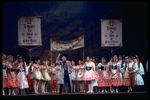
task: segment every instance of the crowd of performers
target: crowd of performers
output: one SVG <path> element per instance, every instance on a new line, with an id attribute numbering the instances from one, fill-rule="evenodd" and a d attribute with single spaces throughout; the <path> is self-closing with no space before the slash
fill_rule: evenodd
<path id="1" fill-rule="evenodd" d="M 87 57 L 85 64 L 84 62 L 80 60 L 78 61 L 78 65 L 75 65 L 75 63 L 72 59 L 71 63 L 68 59 L 67 55 L 60 55 L 59 53 L 57 59 L 56 57 L 56 62 L 51 64 L 51 66 L 49 66 L 49 62 L 48 60 L 44 60 L 40 61 L 38 58 L 34 63 L 31 60 L 28 66 L 25 61 L 24 62 L 22 56 L 18 56 L 14 58 L 11 55 L 7 56 L 4 54 L 2 54 L 2 67 L 3 77 L 2 83 L 3 81 L 2 87 L 3 95 L 15 95 L 19 95 L 23 89 L 25 90 L 26 94 L 33 94 L 60 93 L 64 92 L 73 93 L 77 92 L 84 93 L 90 93 L 97 92 L 101 93 L 106 92 L 104 93 L 111 92 L 109 93 L 118 92 L 122 92 L 123 87 L 125 87 L 128 89 L 124 92 L 128 92 L 135 91 L 135 85 L 138 86 L 143 86 L 144 84 L 143 75 L 145 74 L 144 69 L 142 64 L 139 60 L 138 56 L 127 56 L 123 59 L 121 55 L 117 56 L 115 55 L 108 61 L 103 56 L 102 58 L 100 62 L 101 63 L 95 63 L 94 59 L 90 58 L 92 57 Z M 19 89 L 19 93 L 17 94 L 13 91 L 17 88 Z M 48 92 L 48 84 L 51 88 L 51 92 Z M 88 87 L 86 92 L 85 90 L 86 86 Z M 50 84 L 46 83 L 50 82 Z M 41 88 L 40 90 L 39 92 L 39 88 Z"/>

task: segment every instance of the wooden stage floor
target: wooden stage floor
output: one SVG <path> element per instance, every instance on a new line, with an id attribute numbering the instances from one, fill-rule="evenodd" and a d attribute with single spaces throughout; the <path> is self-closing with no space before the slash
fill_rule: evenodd
<path id="1" fill-rule="evenodd" d="M 17 95 L 13 95 L 7 96 L 9 95 L 3 96 L 2 97 L 2 98 L 7 99 L 15 99 L 13 100 L 20 99 L 44 99 L 42 100 L 47 99 L 51 100 L 54 99 L 92 99 L 90 100 L 95 99 L 122 99 L 120 98 L 125 99 L 148 99 L 148 92 L 128 92 L 130 93 L 126 92 L 120 92 L 118 93 L 70 93 L 54 94 L 49 93 L 47 94 L 27 94 Z"/>

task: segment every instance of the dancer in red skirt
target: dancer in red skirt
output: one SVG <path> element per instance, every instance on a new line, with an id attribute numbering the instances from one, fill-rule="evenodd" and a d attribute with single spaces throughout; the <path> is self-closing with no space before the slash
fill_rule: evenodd
<path id="1" fill-rule="evenodd" d="M 110 75 L 111 79 L 111 82 L 113 87 L 116 87 L 116 92 L 118 92 L 118 87 L 121 86 L 121 82 L 119 73 L 118 68 L 117 62 L 117 58 L 116 57 L 118 56 L 114 56 L 112 60 L 111 69 L 111 77 Z M 113 91 L 110 92 L 115 92 L 113 88 Z"/>
<path id="2" fill-rule="evenodd" d="M 56 75 L 57 74 L 56 71 L 55 63 L 52 63 L 51 68 L 52 66 L 51 71 L 52 71 L 51 78 L 51 87 L 52 93 L 56 93 L 57 82 Z"/>
<path id="3" fill-rule="evenodd" d="M 7 70 L 7 75 L 9 87 L 9 95 L 12 95 L 10 94 L 15 95 L 16 95 L 14 92 L 14 88 L 19 87 L 19 83 L 16 71 L 16 67 L 18 66 L 18 60 L 16 60 L 18 59 L 14 60 L 14 64 L 12 61 L 13 61 L 13 56 L 9 55 L 8 57 L 8 61 L 6 62 Z"/>
<path id="4" fill-rule="evenodd" d="M 129 56 L 125 57 L 125 61 L 126 60 L 124 64 L 123 63 L 124 68 L 123 75 L 123 81 L 122 85 L 127 86 L 128 87 L 128 91 L 127 92 L 131 91 L 130 90 L 130 86 L 129 88 L 130 84 L 130 80 L 128 68 L 129 68 L 129 57 L 127 57 Z"/>
<path id="5" fill-rule="evenodd" d="M 6 55 L 4 54 L 2 54 L 2 68 L 3 72 L 2 77 L 3 75 L 3 81 L 2 79 L 3 83 L 2 85 L 3 87 L 3 95 L 7 94 L 5 92 L 5 88 L 8 88 L 8 83 L 6 69 L 7 71 L 6 63 L 7 59 L 6 61 Z"/>
<path id="6" fill-rule="evenodd" d="M 109 76 L 108 78 L 108 72 L 106 71 L 107 67 L 106 60 L 105 58 L 102 58 L 101 63 L 99 63 L 97 68 L 98 68 L 99 77 L 98 80 L 99 78 L 98 83 L 98 87 L 102 87 L 102 92 L 101 90 L 102 93 L 105 92 L 107 93 L 106 87 L 110 86 L 109 85 L 109 78 L 108 80 Z M 105 90 L 104 91 L 104 89 L 105 89 Z"/>
<path id="7" fill-rule="evenodd" d="M 28 91 L 33 94 L 34 92 L 34 80 L 30 79 L 31 76 L 33 72 L 33 61 L 31 60 L 28 67 L 28 81 L 29 87 Z"/>

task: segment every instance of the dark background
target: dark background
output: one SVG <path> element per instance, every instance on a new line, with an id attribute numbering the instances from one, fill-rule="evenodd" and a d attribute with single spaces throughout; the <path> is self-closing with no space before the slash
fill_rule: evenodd
<path id="1" fill-rule="evenodd" d="M 29 59 L 29 51 L 25 49 L 18 46 L 18 29 L 17 16 L 28 16 L 29 13 L 31 17 L 32 16 L 36 16 L 35 12 L 41 16 L 41 25 L 42 45 L 32 51 L 32 58 L 38 58 L 41 53 L 45 51 L 45 49 L 50 48 L 49 34 L 53 34 L 53 39 L 57 40 L 66 41 L 71 40 L 78 37 L 82 35 L 82 30 L 84 29 L 86 30 L 85 37 L 85 56 L 91 56 L 97 58 L 97 62 L 100 62 L 101 57 L 105 57 L 110 58 L 111 56 L 110 51 L 106 49 L 101 47 L 101 23 L 100 19 L 110 19 L 110 15 L 109 10 L 112 10 L 111 15 L 111 19 L 122 19 L 123 27 L 122 25 L 123 47 L 119 48 L 120 49 L 112 48 L 115 49 L 114 54 L 118 55 L 121 54 L 126 56 L 129 55 L 133 55 L 137 54 L 145 66 L 148 56 L 148 24 L 147 26 L 148 20 L 148 2 L 145 1 L 141 2 L 126 2 L 106 1 L 108 2 L 100 1 L 81 1 L 83 2 L 75 1 L 62 1 L 56 2 L 49 2 L 3 2 L 2 5 L 2 51 L 7 55 L 15 55 L 20 54 Z M 71 59 L 75 59 L 75 54 L 76 56 L 79 52 L 82 58 L 82 48 L 79 50 L 75 50 L 63 52 L 60 53 L 67 53 Z M 28 13 L 27 7 L 30 6 L 30 12 Z M 28 48 L 30 47 L 25 47 Z"/>

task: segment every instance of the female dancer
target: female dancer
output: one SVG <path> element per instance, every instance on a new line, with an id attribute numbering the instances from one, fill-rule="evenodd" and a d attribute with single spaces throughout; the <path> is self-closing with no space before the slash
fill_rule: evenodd
<path id="1" fill-rule="evenodd" d="M 26 62 L 24 62 L 22 56 L 20 56 L 19 59 L 19 65 L 17 69 L 19 69 L 19 71 L 18 75 L 20 88 L 19 90 L 19 94 L 21 94 L 22 89 L 25 89 L 26 94 L 29 94 L 28 90 L 29 86 L 28 83 L 26 75 L 27 77 L 27 70 L 28 72 Z"/>
<path id="2" fill-rule="evenodd" d="M 41 80 L 41 90 L 43 94 L 47 93 L 47 82 L 51 80 L 51 79 L 48 73 L 48 69 L 49 69 L 48 65 L 48 61 L 47 60 L 43 60 L 43 64 L 45 65 L 41 66 L 42 72 L 42 73 L 44 80 Z"/>
<path id="3" fill-rule="evenodd" d="M 42 79 L 43 81 L 43 77 L 40 70 L 41 68 L 42 67 L 38 64 L 40 64 L 40 60 L 38 59 L 36 62 L 36 64 L 33 64 L 34 67 L 32 75 L 30 79 L 34 79 L 34 90 L 35 94 L 39 94 L 38 91 L 39 83 Z"/>
<path id="4" fill-rule="evenodd" d="M 83 72 L 84 72 L 84 68 L 83 61 L 79 60 L 78 63 L 80 64 L 76 67 L 78 67 L 77 80 L 78 82 L 79 80 L 80 93 L 83 93 L 84 91 L 84 80 L 82 80 Z"/>
<path id="5" fill-rule="evenodd" d="M 102 93 L 105 92 L 107 93 L 106 87 L 110 86 L 109 85 L 108 74 L 106 70 L 107 68 L 106 59 L 102 57 L 101 63 L 99 63 L 97 69 L 98 67 L 99 72 L 98 70 L 99 76 L 98 80 L 99 78 L 98 83 L 98 87 L 102 87 L 102 92 L 101 90 Z M 104 89 L 105 89 L 105 90 L 104 91 Z"/>
<path id="6" fill-rule="evenodd" d="M 98 76 L 95 71 L 95 64 L 91 61 L 89 57 L 87 57 L 87 63 L 86 61 L 84 67 L 86 70 L 85 69 L 84 73 L 81 79 L 84 80 L 88 81 L 86 82 L 90 84 L 88 84 L 89 91 L 86 93 L 93 93 L 93 80 L 97 79 L 98 77 Z"/>
<path id="7" fill-rule="evenodd" d="M 51 73 L 52 71 L 51 78 L 51 87 L 52 93 L 56 93 L 57 82 L 56 75 L 56 70 L 55 63 L 52 63 L 51 68 Z"/>
<path id="8" fill-rule="evenodd" d="M 34 87 L 33 89 L 34 83 L 34 81 L 30 79 L 33 72 L 33 61 L 31 60 L 28 67 L 28 79 L 29 89 L 28 89 L 30 93 L 32 93 L 33 95 L 34 91 Z"/>
<path id="9" fill-rule="evenodd" d="M 133 60 L 135 60 L 133 61 L 137 63 L 138 69 L 135 74 L 135 77 L 137 88 L 139 88 L 140 91 L 142 91 L 142 86 L 144 85 L 144 81 L 142 77 L 142 75 L 144 75 L 145 74 L 144 69 L 142 64 L 139 60 L 138 56 L 136 54 L 136 58 L 135 56 Z"/>
<path id="10" fill-rule="evenodd" d="M 116 88 L 116 92 L 118 92 L 118 86 L 121 86 L 121 82 L 119 72 L 118 70 L 117 59 L 115 55 L 112 60 L 111 71 L 111 82 L 114 88 L 115 86 Z M 113 88 L 113 91 L 110 92 L 115 92 Z"/>
<path id="11" fill-rule="evenodd" d="M 71 75 L 72 88 L 72 92 L 76 93 L 75 92 L 76 82 L 76 78 L 77 74 L 76 76 L 76 70 L 77 66 L 75 66 L 75 63 L 72 59 L 71 63 L 73 68 Z"/>
<path id="12" fill-rule="evenodd" d="M 2 63 L 3 75 L 2 73 L 3 77 L 3 81 L 2 79 L 3 83 L 2 85 L 3 87 L 2 91 L 3 89 L 3 95 L 5 95 L 5 90 L 4 92 L 5 88 L 8 88 L 8 83 L 6 70 L 7 70 L 6 64 L 7 58 L 6 60 L 6 55 L 2 53 Z"/>
<path id="13" fill-rule="evenodd" d="M 128 91 L 127 92 L 131 91 L 130 90 L 130 86 L 129 88 L 130 84 L 129 71 L 128 72 L 129 64 L 129 57 L 127 57 L 129 56 L 125 57 L 125 63 L 123 64 L 124 68 L 123 75 L 123 80 L 122 84 L 123 86 L 127 86 L 128 87 Z"/>
<path id="14" fill-rule="evenodd" d="M 17 64 L 17 61 L 14 62 L 16 63 L 13 63 L 13 56 L 9 55 L 8 58 L 8 62 L 6 62 L 7 70 L 7 75 L 9 87 L 9 95 L 12 95 L 10 94 L 15 95 L 16 95 L 14 92 L 14 88 L 17 87 L 19 87 L 18 80 L 18 78 L 15 73 L 16 71 L 16 69 L 14 69 L 14 65 L 15 65 L 16 68 L 16 65 L 15 64 Z"/>

